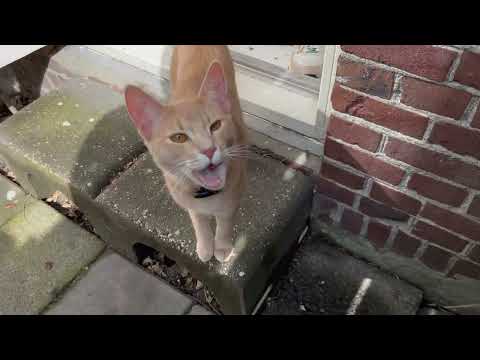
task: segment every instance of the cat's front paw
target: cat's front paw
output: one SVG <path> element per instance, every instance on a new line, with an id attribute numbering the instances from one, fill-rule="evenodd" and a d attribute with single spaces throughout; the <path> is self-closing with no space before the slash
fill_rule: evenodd
<path id="1" fill-rule="evenodd" d="M 220 262 L 228 262 L 232 257 L 234 252 L 232 251 L 234 250 L 233 247 L 228 247 L 224 248 L 221 248 L 215 249 L 214 254 L 215 258 Z"/>
<path id="2" fill-rule="evenodd" d="M 199 258 L 203 263 L 207 262 L 212 258 L 213 254 L 213 247 L 211 247 L 201 246 L 197 244 L 197 246 L 196 251 Z"/>

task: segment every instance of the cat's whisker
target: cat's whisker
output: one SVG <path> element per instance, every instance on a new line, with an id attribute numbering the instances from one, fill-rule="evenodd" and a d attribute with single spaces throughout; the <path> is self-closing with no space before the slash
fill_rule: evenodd
<path id="1" fill-rule="evenodd" d="M 238 152 L 247 153 L 255 153 L 255 152 L 245 149 L 232 149 L 230 150 L 229 148 L 229 150 L 225 152 L 228 153 Z"/>
<path id="2" fill-rule="evenodd" d="M 183 172 L 176 176 L 176 179 L 175 184 L 173 189 L 176 190 L 177 190 L 179 186 L 183 185 L 188 180 L 188 176 L 184 173 Z"/>
<path id="3" fill-rule="evenodd" d="M 230 150 L 232 151 L 227 151 L 226 153 L 227 155 L 234 154 L 240 154 L 255 155 L 259 155 L 256 153 L 251 151 L 241 150 Z"/>
<path id="4" fill-rule="evenodd" d="M 233 146 L 226 148 L 225 151 L 238 150 L 250 150 L 251 148 L 251 146 L 247 145 L 233 145 Z"/>
<path id="5" fill-rule="evenodd" d="M 243 160 L 248 159 L 252 160 L 256 160 L 260 159 L 258 157 L 254 157 L 241 155 L 232 155 L 227 157 L 232 160 L 238 159 L 236 160 Z"/>
<path id="6" fill-rule="evenodd" d="M 256 154 L 248 153 L 229 153 L 224 156 L 229 157 L 236 157 L 240 156 L 253 158 L 257 158 L 261 157 Z"/>
<path id="7" fill-rule="evenodd" d="M 181 171 L 186 168 L 192 168 L 199 164 L 199 160 L 193 159 L 195 160 L 185 160 L 180 162 L 173 167 L 173 168 L 167 170 L 172 174 L 173 175 L 177 174 L 176 173 L 176 172 Z"/>

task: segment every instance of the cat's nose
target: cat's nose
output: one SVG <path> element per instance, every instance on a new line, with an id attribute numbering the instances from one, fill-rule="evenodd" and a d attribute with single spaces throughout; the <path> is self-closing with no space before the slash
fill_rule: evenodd
<path id="1" fill-rule="evenodd" d="M 211 160 L 216 150 L 216 148 L 214 147 L 212 147 L 207 149 L 201 152 L 204 154 L 205 155 Z"/>

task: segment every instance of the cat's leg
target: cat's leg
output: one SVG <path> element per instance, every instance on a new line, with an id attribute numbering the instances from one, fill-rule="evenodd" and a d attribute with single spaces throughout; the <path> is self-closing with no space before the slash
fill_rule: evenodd
<path id="1" fill-rule="evenodd" d="M 209 217 L 205 215 L 189 211 L 189 214 L 195 231 L 196 241 L 196 251 L 198 256 L 202 262 L 206 262 L 210 260 L 213 255 L 214 249 L 214 236 L 212 230 L 210 226 Z"/>
<path id="2" fill-rule="evenodd" d="M 221 262 L 225 262 L 229 260 L 230 257 L 233 253 L 233 237 L 234 217 L 222 217 L 216 216 L 216 223 L 215 246 L 214 255 L 217 260 Z"/>

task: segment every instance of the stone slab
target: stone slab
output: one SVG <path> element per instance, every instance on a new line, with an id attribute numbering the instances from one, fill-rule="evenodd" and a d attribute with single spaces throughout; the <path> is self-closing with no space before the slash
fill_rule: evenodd
<path id="1" fill-rule="evenodd" d="M 432 316 L 439 316 L 437 315 L 443 316 L 454 315 L 454 313 L 453 312 L 449 312 L 439 309 L 426 306 L 421 308 L 420 308 L 416 315 L 423 316 L 427 315 Z"/>
<path id="2" fill-rule="evenodd" d="M 214 314 L 203 307 L 198 305 L 194 305 L 187 315 L 214 315 Z"/>
<path id="3" fill-rule="evenodd" d="M 0 227 L 0 314 L 37 314 L 54 299 L 57 294 L 86 266 L 97 257 L 104 248 L 104 243 L 41 201 L 30 199 L 25 208 Z"/>
<path id="4" fill-rule="evenodd" d="M 463 277 L 450 278 L 427 267 L 417 259 L 401 257 L 397 254 L 390 250 L 378 252 L 374 246 L 364 238 L 353 234 L 335 225 L 326 223 L 322 221 L 316 221 L 316 225 L 317 231 L 324 235 L 333 243 L 370 262 L 384 269 L 389 272 L 394 273 L 420 289 L 424 292 L 424 297 L 427 302 L 436 304 L 446 307 L 455 307 L 454 311 L 468 315 L 480 315 L 480 308 L 472 306 L 466 308 L 465 305 L 480 303 L 480 281 Z"/>
<path id="5" fill-rule="evenodd" d="M 291 263 L 288 272 L 274 287 L 267 300 L 263 315 L 299 315 L 303 314 L 330 315 L 415 315 L 421 303 L 423 294 L 420 290 L 407 283 L 384 272 L 376 267 L 351 256 L 344 251 L 329 245 L 320 237 L 309 237 L 302 242 Z"/>
<path id="6" fill-rule="evenodd" d="M 180 315 L 185 313 L 192 304 L 190 299 L 167 284 L 115 253 L 108 251 L 91 266 L 85 276 L 68 289 L 60 300 L 49 308 L 44 314 L 49 315 Z"/>
<path id="7" fill-rule="evenodd" d="M 0 226 L 7 222 L 11 218 L 23 211 L 27 201 L 27 197 L 23 190 L 14 183 L 5 177 L 0 174 Z"/>
<path id="8" fill-rule="evenodd" d="M 304 166 L 318 173 L 320 170 L 322 158 L 313 154 L 288 145 L 251 129 L 247 129 L 249 139 L 251 143 L 263 149 L 266 149 L 291 161 L 295 162 L 296 164 Z"/>
<path id="9" fill-rule="evenodd" d="M 221 264 L 214 259 L 205 264 L 200 261 L 196 255 L 193 229 L 187 213 L 176 205 L 166 190 L 161 172 L 157 169 L 147 152 L 96 199 L 99 208 L 97 213 L 90 218 L 96 232 L 115 249 L 129 259 L 137 260 L 132 246 L 138 242 L 145 244 L 168 256 L 189 270 L 193 276 L 202 281 L 214 294 L 224 313 L 239 314 L 250 313 L 269 282 L 272 274 L 282 258 L 288 253 L 306 225 L 311 206 L 313 187 L 309 178 L 297 172 L 292 174 L 285 166 L 273 160 L 262 159 L 249 162 L 249 187 L 243 199 L 235 230 L 235 255 L 229 263 Z"/>
<path id="10" fill-rule="evenodd" d="M 115 92 L 108 86 L 84 79 L 75 79 L 66 83 L 64 87 L 51 92 L 35 101 L 0 124 L 0 156 L 15 174 L 18 181 L 25 190 L 39 198 L 46 198 L 56 191 L 61 191 L 81 207 L 84 202 L 96 197 L 100 192 L 123 167 L 144 150 L 144 145 L 128 117 L 121 94 Z"/>

